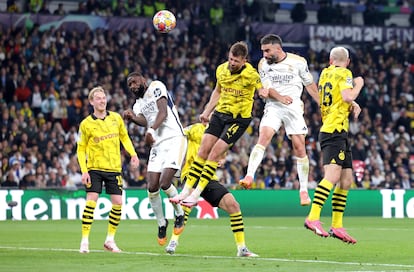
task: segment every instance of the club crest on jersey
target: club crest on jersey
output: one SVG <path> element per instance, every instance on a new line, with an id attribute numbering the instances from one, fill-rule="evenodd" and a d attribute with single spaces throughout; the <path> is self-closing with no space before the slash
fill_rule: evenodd
<path id="1" fill-rule="evenodd" d="M 156 88 L 154 91 L 154 96 L 157 98 L 161 96 L 161 89 L 160 88 Z"/>

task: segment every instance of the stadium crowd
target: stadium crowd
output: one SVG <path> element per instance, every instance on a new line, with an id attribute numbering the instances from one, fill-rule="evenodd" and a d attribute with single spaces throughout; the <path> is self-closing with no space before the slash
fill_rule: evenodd
<path id="1" fill-rule="evenodd" d="M 88 90 L 100 84 L 109 93 L 108 109 L 122 113 L 133 104 L 125 86 L 126 75 L 133 71 L 140 71 L 146 78 L 163 80 L 176 102 L 184 127 L 196 122 L 214 87 L 216 66 L 227 58 L 228 43 L 222 41 L 213 28 L 207 25 L 220 26 L 226 18 L 213 22 L 217 17 L 209 17 L 210 12 L 198 1 L 192 1 L 190 5 L 182 8 L 181 19 L 189 21 L 189 30 L 162 36 L 150 28 L 142 32 L 126 28 L 116 32 L 100 29 L 81 33 L 75 30 L 51 29 L 42 32 L 37 24 L 27 28 L 16 28 L 0 25 L 0 105 L 1 109 L 0 126 L 0 177 L 1 186 L 11 188 L 62 188 L 75 189 L 81 186 L 81 175 L 76 157 L 76 145 L 80 120 L 89 114 L 91 109 L 87 99 Z M 350 121 L 350 134 L 352 139 L 356 178 L 354 188 L 374 189 L 383 188 L 414 188 L 414 45 L 393 40 L 385 44 L 377 43 L 353 44 L 351 70 L 365 78 L 366 85 L 357 101 L 364 109 L 358 121 Z M 266 156 L 258 170 L 253 188 L 260 189 L 298 189 L 297 175 L 290 144 L 282 128 L 272 141 L 266 152 Z M 247 132 L 229 152 L 224 166 L 216 171 L 221 183 L 231 188 L 238 188 L 238 181 L 246 171 L 249 154 L 258 136 L 258 128 L 264 102 L 257 98 L 254 107 L 254 118 Z M 309 127 L 309 133 L 306 143 L 310 162 L 309 187 L 314 189 L 322 176 L 318 132 L 321 122 L 318 107 L 304 92 L 305 118 Z M 142 163 L 139 170 L 128 170 L 128 157 L 123 154 L 124 164 L 123 172 L 126 187 L 146 188 L 145 174 L 148 149 L 143 140 L 145 129 L 132 125 L 128 129 Z M 316 80 L 329 59 L 327 55 L 332 45 L 325 41 L 310 40 L 306 57 Z M 246 40 L 251 49 L 251 56 L 260 56 L 259 39 L 250 28 L 245 28 L 245 23 L 255 19 L 249 8 L 235 8 L 233 16 L 247 18 L 236 30 L 236 40 Z M 173 10 L 169 1 L 158 1 Z M 220 8 L 218 0 L 209 8 Z M 85 13 L 93 13 L 97 9 L 89 8 Z M 258 59 L 252 59 L 254 65 Z"/>

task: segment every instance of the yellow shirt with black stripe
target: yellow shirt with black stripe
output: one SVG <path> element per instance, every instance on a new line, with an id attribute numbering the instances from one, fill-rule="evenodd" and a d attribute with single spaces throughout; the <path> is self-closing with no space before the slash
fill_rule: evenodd
<path id="1" fill-rule="evenodd" d="M 238 117 L 247 118 L 251 117 L 254 99 L 254 92 L 262 87 L 260 77 L 256 69 L 250 64 L 246 63 L 243 69 L 239 72 L 232 74 L 228 68 L 228 62 L 225 62 L 217 67 L 216 72 L 217 84 L 221 87 L 220 97 L 215 109 L 217 111 L 221 113 L 230 114 L 235 118 Z"/>
<path id="2" fill-rule="evenodd" d="M 108 111 L 107 116 L 103 119 L 97 118 L 92 114 L 87 117 L 80 123 L 79 132 L 79 138 L 77 146 L 77 152 L 78 160 L 82 173 L 86 173 L 90 170 L 97 170 L 109 172 L 121 172 L 122 168 L 121 156 L 120 149 L 121 151 L 120 142 L 131 157 L 132 156 L 137 155 L 122 118 L 117 112 Z"/>
<path id="3" fill-rule="evenodd" d="M 322 126 L 320 130 L 321 132 L 332 133 L 336 130 L 337 132 L 348 131 L 349 127 L 349 116 L 351 107 L 351 103 L 346 102 L 343 100 L 341 92 L 345 89 L 353 89 L 353 77 L 352 73 L 349 69 L 342 67 L 337 67 L 332 65 L 323 70 L 319 78 L 318 87 L 320 99 L 320 104 L 322 120 Z"/>

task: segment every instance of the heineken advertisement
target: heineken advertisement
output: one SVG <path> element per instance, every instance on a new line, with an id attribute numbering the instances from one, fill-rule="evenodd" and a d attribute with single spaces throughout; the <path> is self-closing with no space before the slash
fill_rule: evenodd
<path id="1" fill-rule="evenodd" d="M 0 220 L 12 219 L 17 220 L 41 220 L 80 219 L 85 203 L 85 190 L 72 191 L 64 190 L 0 190 Z M 414 190 L 351 190 L 349 194 L 349 198 L 346 211 L 346 216 L 373 216 L 385 218 L 414 218 Z M 304 216 L 309 212 L 309 207 L 301 207 L 299 203 L 298 192 L 293 190 L 236 190 L 232 192 L 240 204 L 244 217 L 261 216 L 265 217 L 286 216 Z M 151 219 L 155 218 L 148 199 L 146 190 L 126 189 L 123 198 L 123 219 Z M 221 210 L 210 206 L 207 202 L 200 198 L 198 205 L 190 215 L 202 219 L 212 219 L 227 215 Z M 98 202 L 94 215 L 96 220 L 107 219 L 111 206 L 109 196 L 103 193 Z M 169 218 L 174 218 L 174 211 L 166 196 L 162 193 L 165 215 Z M 331 205 L 330 200 L 325 205 L 322 215 L 331 216 Z M 14 202 L 17 206 L 8 205 Z"/>

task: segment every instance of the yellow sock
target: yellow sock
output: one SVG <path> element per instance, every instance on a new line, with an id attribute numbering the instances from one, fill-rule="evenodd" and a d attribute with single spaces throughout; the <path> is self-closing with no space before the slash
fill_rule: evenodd
<path id="1" fill-rule="evenodd" d="M 231 229 L 234 235 L 234 238 L 237 246 L 240 247 L 244 247 L 245 245 L 244 225 L 243 220 L 242 213 L 240 212 L 236 212 L 238 213 L 233 213 L 229 215 L 230 217 Z"/>
<path id="2" fill-rule="evenodd" d="M 348 190 L 341 189 L 337 187 L 336 187 L 333 193 L 332 200 L 332 227 L 335 228 L 342 228 L 343 226 L 343 215 L 346 205 L 347 200 Z"/>
<path id="3" fill-rule="evenodd" d="M 203 170 L 204 164 L 207 161 L 197 155 L 194 159 L 193 163 L 191 164 L 189 172 L 186 177 L 185 188 L 190 191 L 193 187 L 194 185 L 199 179 Z"/>
<path id="4" fill-rule="evenodd" d="M 113 240 L 114 237 L 121 219 L 122 209 L 122 205 L 112 205 L 112 208 L 109 214 L 109 219 L 107 235 L 107 240 Z"/>
<path id="5" fill-rule="evenodd" d="M 87 200 L 85 206 L 82 216 L 82 239 L 88 240 L 86 239 L 88 239 L 93 221 L 94 210 L 96 206 L 96 202 L 92 200 Z"/>
<path id="6" fill-rule="evenodd" d="M 185 206 L 182 206 L 182 207 L 184 211 L 184 225 L 186 225 L 190 214 L 192 210 L 193 209 Z"/>
<path id="7" fill-rule="evenodd" d="M 320 219 L 320 215 L 322 208 L 330 194 L 331 189 L 333 188 L 333 184 L 327 180 L 323 178 L 321 182 L 320 182 L 315 190 L 310 212 L 308 216 L 308 219 L 313 221 L 314 220 L 318 220 Z"/>
<path id="8" fill-rule="evenodd" d="M 213 176 L 215 175 L 217 167 L 218 167 L 218 162 L 212 161 L 206 161 L 202 172 L 200 177 L 199 182 L 195 190 L 198 195 L 202 194 L 201 193 L 207 185 L 212 179 Z"/>

